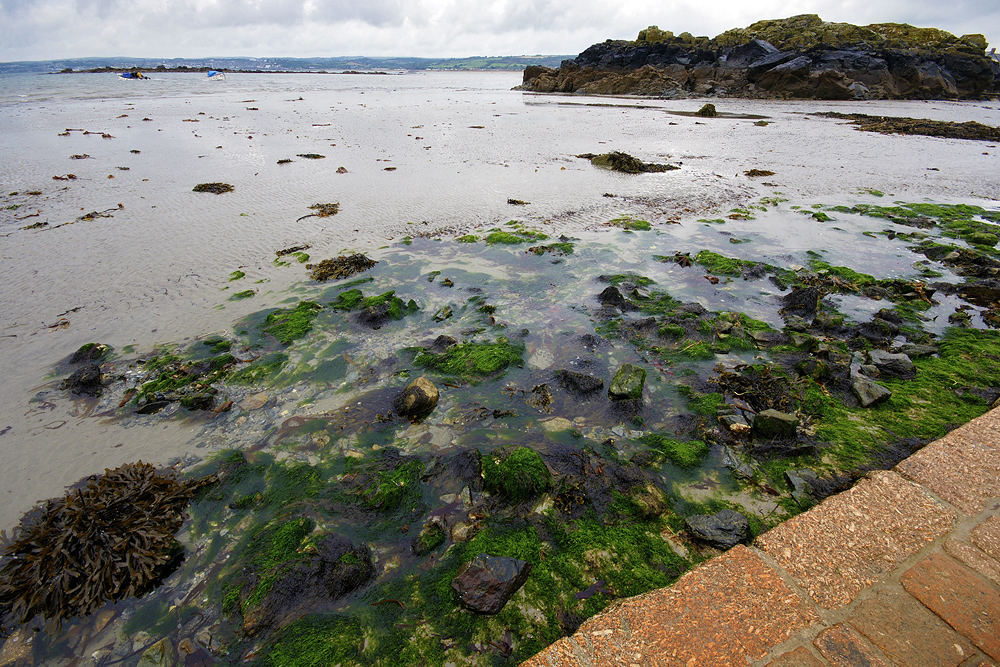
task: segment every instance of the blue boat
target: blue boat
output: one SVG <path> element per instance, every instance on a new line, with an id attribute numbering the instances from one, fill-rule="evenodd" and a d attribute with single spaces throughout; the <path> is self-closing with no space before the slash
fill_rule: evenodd
<path id="1" fill-rule="evenodd" d="M 225 74 L 226 73 L 214 70 L 209 70 L 207 74 L 207 78 L 211 80 L 225 80 L 226 78 Z"/>

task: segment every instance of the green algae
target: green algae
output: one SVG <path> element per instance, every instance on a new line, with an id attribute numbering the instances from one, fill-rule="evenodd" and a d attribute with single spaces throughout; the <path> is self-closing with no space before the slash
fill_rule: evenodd
<path id="1" fill-rule="evenodd" d="M 231 373 L 227 380 L 235 384 L 260 384 L 273 377 L 289 361 L 286 353 L 271 353 Z"/>
<path id="2" fill-rule="evenodd" d="M 467 234 L 456 238 L 455 241 L 459 243 L 476 243 L 479 241 L 479 237 L 471 234 Z"/>
<path id="3" fill-rule="evenodd" d="M 250 289 L 236 293 L 229 297 L 229 301 L 238 301 L 253 297 L 256 294 L 254 290 Z"/>
<path id="4" fill-rule="evenodd" d="M 757 266 L 758 263 L 750 260 L 742 260 L 725 256 L 708 250 L 702 250 L 695 256 L 694 261 L 705 268 L 709 273 L 719 275 L 736 277 L 740 276 L 745 269 Z"/>
<path id="5" fill-rule="evenodd" d="M 612 226 L 621 228 L 627 231 L 651 231 L 652 225 L 647 221 L 634 218 L 630 216 L 622 216 L 609 221 L 605 226 Z"/>
<path id="6" fill-rule="evenodd" d="M 268 314 L 261 328 L 262 332 L 273 337 L 284 345 L 288 345 L 298 339 L 305 337 L 312 329 L 312 323 L 318 313 L 322 308 L 318 303 L 310 301 L 302 301 L 294 309 L 280 309 Z"/>
<path id="7" fill-rule="evenodd" d="M 473 379 L 497 376 L 502 373 L 510 366 L 519 366 L 523 364 L 524 346 L 512 344 L 507 340 L 502 338 L 495 342 L 489 343 L 462 343 L 449 347 L 444 353 L 436 354 L 420 352 L 413 361 L 416 365 L 441 374 Z"/>
<path id="8" fill-rule="evenodd" d="M 520 236 L 509 232 L 501 231 L 496 231 L 487 235 L 485 240 L 488 246 L 497 244 L 506 245 L 515 245 L 528 242 L 530 240 Z"/>
<path id="9" fill-rule="evenodd" d="M 514 502 L 521 502 L 533 498 L 547 490 L 551 484 L 551 476 L 540 455 L 533 450 L 523 447 L 516 447 L 510 452 L 499 450 L 483 458 L 483 476 L 486 488 L 492 493 L 496 493 Z"/>
<path id="10" fill-rule="evenodd" d="M 359 664 L 358 659 L 366 640 L 366 632 L 358 620 L 343 615 L 307 615 L 282 629 L 262 651 L 254 664 L 258 667 L 318 667 L 326 665 L 347 665 Z"/>
<path id="11" fill-rule="evenodd" d="M 243 271 L 237 270 L 231 273 L 228 280 L 230 282 L 238 280 L 244 278 L 246 274 Z"/>
<path id="12" fill-rule="evenodd" d="M 656 433 L 641 436 L 637 441 L 658 453 L 675 465 L 681 468 L 690 468 L 697 465 L 708 451 L 708 445 L 700 440 L 681 441 Z"/>
<path id="13" fill-rule="evenodd" d="M 359 496 L 368 507 L 381 511 L 392 512 L 404 506 L 412 507 L 420 500 L 419 479 L 423 466 L 419 461 L 413 461 L 391 470 L 379 470 L 374 474 L 374 478 L 368 486 L 362 490 Z"/>
<path id="14" fill-rule="evenodd" d="M 818 273 L 824 273 L 838 278 L 854 285 L 861 286 L 873 284 L 876 278 L 868 274 L 864 274 L 843 266 L 833 266 L 824 261 L 814 259 L 809 262 L 810 268 Z"/>

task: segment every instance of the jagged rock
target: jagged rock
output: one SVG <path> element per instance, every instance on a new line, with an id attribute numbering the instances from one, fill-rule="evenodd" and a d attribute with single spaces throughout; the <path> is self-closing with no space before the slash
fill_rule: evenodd
<path id="1" fill-rule="evenodd" d="M 907 355 L 910 359 L 931 356 L 939 352 L 939 348 L 934 345 L 930 345 L 911 343 L 905 343 L 895 351 Z"/>
<path id="2" fill-rule="evenodd" d="M 1000 83 L 1000 66 L 985 53 L 986 39 L 981 35 L 955 36 L 940 30 L 890 23 L 856 26 L 844 23 L 823 22 L 817 15 L 800 15 L 784 19 L 761 21 L 748 27 L 730 30 L 712 39 L 649 29 L 643 30 L 635 41 L 609 40 L 592 46 L 556 69 L 534 66 L 525 68 L 521 90 L 589 94 L 629 94 L 671 97 L 715 95 L 721 97 L 842 99 L 977 99 L 996 93 Z"/>
<path id="3" fill-rule="evenodd" d="M 624 309 L 628 306 L 628 303 L 617 287 L 613 286 L 609 286 L 602 291 L 598 296 L 598 300 L 602 305 Z"/>
<path id="4" fill-rule="evenodd" d="M 613 400 L 629 400 L 641 398 L 647 373 L 645 369 L 627 363 L 622 365 L 616 373 L 609 387 L 609 397 Z"/>
<path id="5" fill-rule="evenodd" d="M 752 425 L 752 433 L 755 438 L 766 440 L 794 438 L 799 421 L 796 415 L 772 409 L 768 409 L 756 414 Z"/>
<path id="6" fill-rule="evenodd" d="M 502 610 L 507 602 L 527 580 L 531 570 L 531 564 L 514 558 L 493 556 L 486 554 L 479 554 L 470 562 L 462 565 L 452 583 L 452 587 L 458 595 L 461 606 L 473 612 L 484 614 L 495 614 Z"/>
<path id="7" fill-rule="evenodd" d="M 414 379 L 394 400 L 393 405 L 394 409 L 399 416 L 406 418 L 417 418 L 429 414 L 437 405 L 439 398 L 439 389 L 429 380 L 424 376 Z"/>
<path id="8" fill-rule="evenodd" d="M 871 362 L 878 370 L 881 375 L 906 379 L 910 379 L 916 376 L 915 369 L 910 357 L 902 353 L 893 354 L 885 351 L 876 349 L 869 352 L 869 358 Z"/>
<path id="9" fill-rule="evenodd" d="M 730 509 L 725 509 L 711 515 L 697 515 L 686 518 L 687 528 L 693 537 L 720 549 L 728 549 L 747 539 L 749 532 L 749 523 L 747 517 L 740 513 Z"/>
<path id="10" fill-rule="evenodd" d="M 69 389 L 74 395 L 80 395 L 97 396 L 101 394 L 103 388 L 101 382 L 101 371 L 99 365 L 92 363 L 88 363 L 87 365 L 79 369 L 62 382 L 60 389 L 64 390 Z"/>
<path id="11" fill-rule="evenodd" d="M 580 396 L 588 395 L 603 388 L 604 384 L 603 379 L 591 375 L 563 369 L 559 369 L 554 374 L 559 382 L 560 386 L 570 391 L 570 393 Z"/>
<path id="12" fill-rule="evenodd" d="M 854 380 L 851 387 L 854 394 L 857 398 L 862 407 L 869 407 L 884 402 L 890 398 L 892 394 L 890 390 L 866 377 L 862 376 L 858 376 Z"/>

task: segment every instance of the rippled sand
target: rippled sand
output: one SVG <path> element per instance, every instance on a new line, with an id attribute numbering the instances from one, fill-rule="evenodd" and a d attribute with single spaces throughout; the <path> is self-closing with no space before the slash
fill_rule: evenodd
<path id="1" fill-rule="evenodd" d="M 166 463 L 199 453 L 194 427 L 176 422 L 151 429 L 122 429 L 33 398 L 58 363 L 87 341 L 138 349 L 230 328 L 241 315 L 283 302 L 288 287 L 307 278 L 302 266 L 274 266 L 276 250 L 306 243 L 315 259 L 358 250 L 377 258 L 385 246 L 409 235 L 467 233 L 519 218 L 555 236 L 597 230 L 610 218 L 635 214 L 681 240 L 693 233 L 696 221 L 776 193 L 802 203 L 840 202 L 870 187 L 909 201 L 1000 199 L 998 148 L 981 142 L 861 133 L 841 121 L 809 115 L 828 110 L 1000 124 L 1000 104 L 932 102 L 864 103 L 715 101 L 724 117 L 705 119 L 669 113 L 699 109 L 700 100 L 649 101 L 530 95 L 509 90 L 521 76 L 507 73 L 417 73 L 402 75 L 231 75 L 226 82 L 206 82 L 198 75 L 162 75 L 149 81 L 122 81 L 108 74 L 0 78 L 0 249 L 0 374 L 4 386 L 0 417 L 0 528 L 9 529 L 32 503 L 87 475 L 136 459 Z M 601 171 L 574 155 L 621 149 L 646 161 L 680 163 L 681 170 L 638 177 Z M 228 302 L 220 291 L 235 270 L 243 270 L 259 294 L 245 302 Z M 771 228 L 771 252 L 815 243 L 814 238 Z M 191 192 L 198 182 L 232 183 L 234 192 L 218 196 Z M 310 204 L 339 201 L 340 214 L 327 218 L 308 217 Z M 743 172 L 755 168 L 776 172 L 770 177 L 749 179 Z M 739 115 L 765 115 L 766 127 Z M 110 216 L 79 220 L 91 211 Z M 297 157 L 307 153 L 323 154 L 323 160 Z M 530 203 L 512 207 L 508 197 Z M 52 180 L 73 172 L 76 180 Z M 43 221 L 48 227 L 22 230 Z"/>

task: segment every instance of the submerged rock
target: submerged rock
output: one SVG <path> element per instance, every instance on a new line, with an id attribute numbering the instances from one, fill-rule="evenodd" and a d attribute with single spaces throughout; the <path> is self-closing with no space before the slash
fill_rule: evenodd
<path id="1" fill-rule="evenodd" d="M 473 612 L 484 614 L 495 614 L 501 611 L 507 602 L 527 580 L 531 570 L 531 564 L 515 558 L 493 556 L 486 554 L 479 554 L 470 562 L 462 565 L 452 583 L 453 590 L 457 593 L 461 606 Z"/>
<path id="2" fill-rule="evenodd" d="M 578 396 L 585 396 L 600 390 L 604 387 L 604 383 L 603 379 L 591 375 L 563 369 L 555 371 L 555 375 L 560 385 L 571 393 Z"/>
<path id="3" fill-rule="evenodd" d="M 619 368 L 611 382 L 608 393 L 611 400 L 632 400 L 641 398 L 647 374 L 645 369 L 626 363 Z"/>
<path id="4" fill-rule="evenodd" d="M 749 533 L 749 523 L 747 517 L 740 513 L 730 509 L 725 509 L 711 515 L 697 515 L 686 518 L 687 529 L 695 538 L 720 549 L 728 549 L 746 540 Z"/>
<path id="5" fill-rule="evenodd" d="M 399 416 L 410 419 L 422 417 L 433 411 L 439 401 L 439 390 L 432 382 L 425 377 L 421 376 L 412 381 L 393 401 L 393 408 Z"/>

